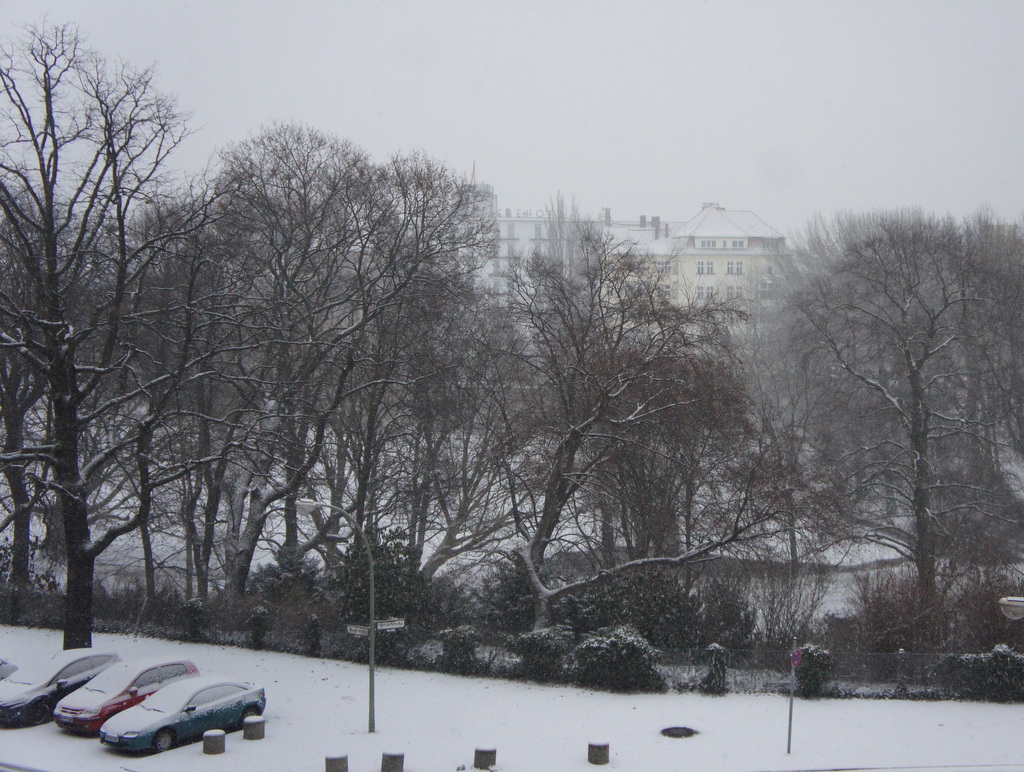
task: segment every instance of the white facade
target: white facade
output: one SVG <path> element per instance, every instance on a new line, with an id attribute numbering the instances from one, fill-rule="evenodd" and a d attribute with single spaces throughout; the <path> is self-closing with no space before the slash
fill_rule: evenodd
<path id="1" fill-rule="evenodd" d="M 785 244 L 783 236 L 750 210 L 726 210 L 717 203 L 706 203 L 697 215 L 686 221 L 662 221 L 660 217 L 642 217 L 637 221 L 614 221 L 606 208 L 601 219 L 591 221 L 591 225 L 618 241 L 630 243 L 649 254 L 662 273 L 666 290 L 675 301 L 682 303 L 712 298 L 766 300 L 774 296 L 775 261 Z M 516 209 L 499 207 L 491 186 L 479 185 L 487 213 L 494 217 L 498 233 L 498 247 L 485 272 L 484 281 L 495 293 L 504 291 L 509 257 L 537 252 L 548 254 L 556 241 L 553 230 L 559 220 L 549 208 Z"/>
<path id="2" fill-rule="evenodd" d="M 665 280 L 673 298 L 680 302 L 720 296 L 730 299 L 768 300 L 774 297 L 777 259 L 785 246 L 785 238 L 750 210 L 728 210 L 715 203 L 706 203 L 699 214 L 670 231 L 669 238 L 653 241 L 650 246 L 652 255 L 665 266 Z"/>

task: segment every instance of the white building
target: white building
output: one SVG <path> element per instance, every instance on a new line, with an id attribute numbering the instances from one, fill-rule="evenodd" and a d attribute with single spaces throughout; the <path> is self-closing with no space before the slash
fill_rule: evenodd
<path id="1" fill-rule="evenodd" d="M 637 222 L 612 220 L 610 210 L 605 209 L 601 218 L 588 221 L 591 226 L 602 231 L 617 241 L 630 243 L 649 254 L 657 263 L 670 296 L 679 303 L 719 296 L 727 298 L 768 299 L 774 295 L 775 260 L 785 246 L 784 237 L 753 212 L 746 210 L 728 210 L 715 203 L 705 203 L 697 215 L 686 221 L 662 221 L 660 217 L 641 216 Z M 504 291 L 509 258 L 539 252 L 549 254 L 561 241 L 555 231 L 565 220 L 565 213 L 552 212 L 552 205 L 516 209 L 499 207 L 492 187 L 480 184 L 482 210 L 494 217 L 499 239 L 496 253 L 485 270 L 485 282 L 495 293 Z"/>
<path id="2" fill-rule="evenodd" d="M 666 282 L 673 298 L 681 302 L 688 299 L 701 300 L 721 293 L 727 298 L 746 298 L 764 301 L 773 297 L 778 258 L 785 246 L 785 238 L 750 210 L 728 210 L 715 203 L 705 203 L 700 213 L 683 224 L 671 229 L 667 238 L 653 240 L 649 246 L 652 257 L 662 263 Z"/>

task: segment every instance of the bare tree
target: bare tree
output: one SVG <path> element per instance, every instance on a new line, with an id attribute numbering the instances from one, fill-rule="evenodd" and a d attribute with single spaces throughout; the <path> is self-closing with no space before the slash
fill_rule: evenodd
<path id="1" fill-rule="evenodd" d="M 836 405 L 818 426 L 818 436 L 842 470 L 857 501 L 864 539 L 888 547 L 911 561 L 915 567 L 923 634 L 934 643 L 940 594 L 939 573 L 968 522 L 999 512 L 999 494 L 986 481 L 964 473 L 965 452 L 987 442 L 975 393 L 981 363 L 974 351 L 970 320 L 983 312 L 977 278 L 984 253 L 954 220 L 940 220 L 915 212 L 885 212 L 860 217 L 842 216 L 830 224 L 817 222 L 808 230 L 806 250 L 814 271 L 794 298 L 809 355 L 822 357 L 833 385 Z"/>
<path id="2" fill-rule="evenodd" d="M 161 171 L 167 157 L 184 135 L 182 118 L 171 99 L 155 90 L 152 71 L 109 64 L 83 46 L 73 27 L 30 30 L 20 46 L 0 49 L 0 83 L 4 105 L 0 135 L 0 238 L 24 289 L 24 296 L 0 295 L 0 347 L 26 365 L 45 386 L 48 431 L 40 444 L 18 450 L 5 463 L 38 462 L 48 470 L 47 483 L 60 507 L 67 566 L 64 647 L 88 646 L 91 640 L 94 562 L 116 538 L 140 526 L 144 513 L 113 513 L 103 528 L 94 530 L 91 497 L 105 494 L 99 482 L 116 457 L 138 443 L 141 433 L 157 421 L 159 408 L 188 364 L 184 351 L 173 357 L 173 369 L 150 368 L 139 330 L 154 318 L 142 299 L 151 287 L 146 279 L 179 239 L 202 223 L 203 205 L 162 211 L 160 230 L 148 227 L 163 197 Z"/>
<path id="3" fill-rule="evenodd" d="M 239 427 L 219 484 L 226 525 L 222 540 L 229 592 L 243 592 L 255 550 L 261 542 L 291 565 L 319 542 L 332 520 L 301 524 L 294 504 L 296 497 L 313 485 L 329 484 L 333 500 L 361 521 L 372 514 L 368 495 L 382 458 L 376 425 L 364 434 L 357 468 L 350 464 L 351 438 L 340 420 L 360 403 L 373 407 L 360 418 L 379 416 L 388 408 L 398 374 L 393 343 L 402 339 L 391 326 L 404 324 L 401 305 L 448 274 L 467 271 L 465 264 L 488 233 L 474 213 L 472 187 L 422 155 L 399 156 L 377 165 L 350 144 L 302 127 L 278 125 L 225 154 L 222 184 L 233 193 L 220 227 L 226 255 L 244 256 L 245 278 L 232 299 L 235 343 L 221 356 L 223 375 L 237 393 L 230 412 Z M 326 448 L 339 463 L 332 473 L 324 468 Z"/>
<path id="4" fill-rule="evenodd" d="M 592 572 L 561 581 L 545 565 L 559 552 L 577 554 L 600 535 L 599 515 L 592 502 L 600 486 L 612 487 L 607 475 L 616 452 L 637 445 L 657 452 L 654 427 L 692 401 L 710 407 L 716 397 L 694 393 L 694 371 L 706 368 L 708 372 L 728 362 L 724 309 L 712 304 L 677 306 L 664 297 L 652 264 L 642 255 L 581 229 L 579 257 L 570 263 L 537 255 L 523 262 L 510 278 L 509 306 L 515 323 L 525 338 L 519 357 L 522 371 L 514 411 L 509 411 L 509 434 L 519 438 L 518 454 L 509 469 L 509 487 L 520 546 L 509 553 L 529 581 L 534 597 L 536 627 L 550 625 L 552 601 L 590 585 L 602 573 L 619 573 L 653 565 L 684 565 L 711 556 L 729 544 L 762 535 L 762 527 L 777 516 L 776 508 L 758 494 L 767 489 L 766 463 L 746 464 L 746 479 L 721 497 L 691 545 L 632 560 L 614 560 Z"/>

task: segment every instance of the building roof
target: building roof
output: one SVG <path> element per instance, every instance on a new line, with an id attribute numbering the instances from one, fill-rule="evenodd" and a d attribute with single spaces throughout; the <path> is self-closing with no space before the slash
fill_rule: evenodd
<path id="1" fill-rule="evenodd" d="M 770 226 L 752 211 L 746 210 L 727 210 L 715 203 L 706 203 L 699 214 L 679 227 L 670 235 L 674 238 L 685 238 L 689 237 L 708 238 L 714 237 L 725 238 L 754 237 L 781 238 L 783 235 Z"/>

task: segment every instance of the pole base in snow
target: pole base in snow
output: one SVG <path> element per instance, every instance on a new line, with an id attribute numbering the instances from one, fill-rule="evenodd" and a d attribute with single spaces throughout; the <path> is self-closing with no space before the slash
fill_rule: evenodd
<path id="1" fill-rule="evenodd" d="M 381 772 L 403 772 L 404 768 L 404 754 L 399 753 L 395 754 L 389 753 L 382 753 Z"/>
<path id="2" fill-rule="evenodd" d="M 588 763 L 596 765 L 604 765 L 609 763 L 609 744 L 592 744 L 588 745 Z"/>

